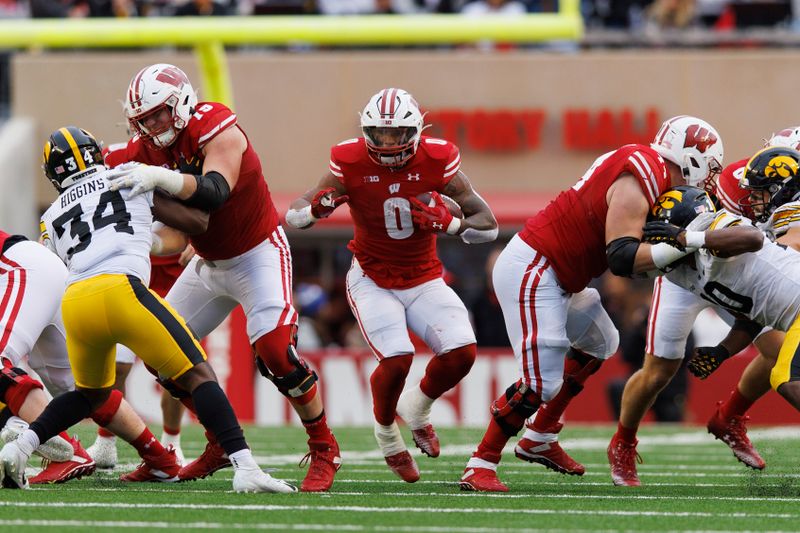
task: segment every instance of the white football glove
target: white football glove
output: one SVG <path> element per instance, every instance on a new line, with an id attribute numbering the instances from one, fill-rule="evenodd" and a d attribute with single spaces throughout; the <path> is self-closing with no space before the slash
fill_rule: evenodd
<path id="1" fill-rule="evenodd" d="M 183 187 L 184 181 L 182 174 L 159 166 L 143 165 L 123 169 L 123 165 L 112 170 L 109 176 L 111 190 L 118 190 L 124 188 L 131 188 L 130 197 L 159 188 L 175 196 Z"/>

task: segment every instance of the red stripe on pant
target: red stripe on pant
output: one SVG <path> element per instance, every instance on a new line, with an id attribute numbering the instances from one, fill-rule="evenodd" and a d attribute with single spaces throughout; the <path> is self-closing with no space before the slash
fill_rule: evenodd
<path id="1" fill-rule="evenodd" d="M 5 315 L 8 305 L 12 305 L 11 313 L 0 338 L 0 354 L 4 351 L 8 342 L 12 330 L 24 297 L 27 275 L 25 270 L 19 265 L 6 257 L 0 257 L 0 261 L 16 269 L 9 273 L 9 284 L 0 307 L 0 319 Z M 19 274 L 19 287 L 15 298 L 11 302 L 11 296 L 13 289 L 15 278 L 15 274 Z"/>

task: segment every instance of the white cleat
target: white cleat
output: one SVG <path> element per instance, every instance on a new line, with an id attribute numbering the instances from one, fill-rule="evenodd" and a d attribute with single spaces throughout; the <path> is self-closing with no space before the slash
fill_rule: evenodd
<path id="1" fill-rule="evenodd" d="M 59 435 L 56 435 L 39 446 L 34 453 L 52 462 L 64 462 L 70 460 L 73 454 L 73 447 L 71 443 Z M 9 443 L 15 441 L 30 425 L 19 417 L 11 416 L 0 433 L 0 439 L 4 443 Z"/>
<path id="2" fill-rule="evenodd" d="M 25 473 L 28 457 L 19 448 L 17 442 L 12 442 L 5 445 L 0 452 L 0 484 L 3 488 L 18 489 L 29 489 L 29 484 Z"/>
<path id="3" fill-rule="evenodd" d="M 97 468 L 106 469 L 112 469 L 117 465 L 118 459 L 118 455 L 115 438 L 110 438 L 98 436 L 93 444 L 86 450 L 89 455 L 95 462 Z"/>
<path id="4" fill-rule="evenodd" d="M 233 481 L 233 488 L 235 492 L 243 493 L 292 493 L 298 491 L 297 487 L 279 479 L 274 478 L 261 470 L 257 469 L 237 469 L 234 474 Z"/>

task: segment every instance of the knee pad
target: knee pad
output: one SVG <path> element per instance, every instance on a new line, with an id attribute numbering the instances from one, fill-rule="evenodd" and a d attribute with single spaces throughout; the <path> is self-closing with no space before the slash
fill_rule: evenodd
<path id="1" fill-rule="evenodd" d="M 541 399 L 523 380 L 519 380 L 511 386 L 491 405 L 491 414 L 504 433 L 510 436 L 516 436 L 524 424 L 526 419 L 533 415 L 541 405 Z"/>
<path id="2" fill-rule="evenodd" d="M 282 326 L 259 338 L 254 345 L 256 352 L 255 362 L 260 373 L 275 384 L 279 391 L 285 396 L 292 398 L 298 398 L 303 396 L 313 388 L 318 378 L 315 372 L 310 369 L 304 360 L 298 355 L 294 345 L 296 337 L 296 326 Z"/>
<path id="3" fill-rule="evenodd" d="M 13 415 L 17 415 L 20 408 L 31 391 L 37 389 L 44 389 L 42 383 L 34 379 L 23 370 L 17 367 L 12 366 L 11 360 L 3 359 L 0 365 L 0 400 L 6 405 Z"/>
<path id="4" fill-rule="evenodd" d="M 103 427 L 107 426 L 111 421 L 119 409 L 123 396 L 119 390 L 114 389 L 111 392 L 107 400 L 98 408 L 91 415 L 93 421 L 100 426 Z"/>

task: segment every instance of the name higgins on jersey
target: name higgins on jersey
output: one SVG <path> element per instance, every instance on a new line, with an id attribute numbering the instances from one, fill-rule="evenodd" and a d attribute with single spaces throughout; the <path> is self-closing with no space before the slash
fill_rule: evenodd
<path id="1" fill-rule="evenodd" d="M 78 184 L 63 192 L 60 199 L 60 207 L 63 208 L 75 201 L 89 194 L 106 189 L 108 185 L 108 182 L 106 178 L 101 176 L 85 183 Z M 81 176 L 77 176 L 76 180 L 81 178 Z M 92 172 L 96 172 L 96 170 L 92 170 Z"/>

